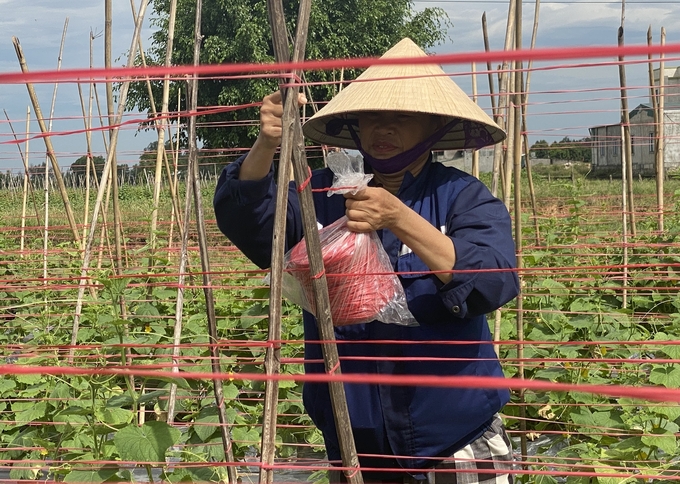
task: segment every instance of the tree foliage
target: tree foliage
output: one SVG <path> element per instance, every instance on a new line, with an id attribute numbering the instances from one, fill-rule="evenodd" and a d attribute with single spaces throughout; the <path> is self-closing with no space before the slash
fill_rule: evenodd
<path id="1" fill-rule="evenodd" d="M 539 140 L 531 146 L 531 150 L 535 153 L 537 158 L 549 158 L 553 160 L 578 161 L 589 163 L 592 161 L 592 157 L 591 146 L 592 140 L 588 137 L 580 139 L 571 139 L 565 136 L 562 140 L 553 142 L 549 146 L 546 140 Z"/>
<path id="2" fill-rule="evenodd" d="M 422 48 L 427 49 L 446 40 L 449 19 L 441 8 L 428 8 L 416 12 L 412 0 L 326 0 L 312 2 L 306 59 L 329 59 L 379 56 L 404 37 L 409 36 Z M 204 0 L 202 11 L 202 39 L 201 64 L 268 63 L 275 62 L 267 13 L 266 0 Z M 258 118 L 257 107 L 243 107 L 259 101 L 277 87 L 276 78 L 245 77 L 241 78 L 223 79 L 205 78 L 200 81 L 198 107 L 231 106 L 238 108 L 223 113 L 198 116 L 198 137 L 205 149 L 249 147 L 257 136 L 258 126 L 250 121 Z M 187 65 L 193 63 L 193 49 L 195 6 L 194 0 L 178 0 L 172 62 L 176 65 Z M 147 64 L 164 64 L 168 25 L 169 0 L 152 0 L 155 30 L 152 36 L 152 45 L 147 54 Z M 340 79 L 351 80 L 361 72 L 353 69 L 309 72 L 305 74 L 307 82 L 315 83 L 311 89 L 312 100 L 317 102 L 331 99 Z M 150 112 L 150 104 L 145 83 L 137 83 L 131 86 L 128 107 Z M 298 4 L 298 0 L 284 0 L 289 32 L 294 33 Z M 180 88 L 182 109 L 186 109 L 187 83 L 173 81 L 170 99 L 176 99 Z M 157 80 L 153 85 L 154 99 L 161 100 L 162 82 Z"/>
<path id="3" fill-rule="evenodd" d="M 83 155 L 76 160 L 70 165 L 70 172 L 75 175 L 85 175 L 86 173 L 87 156 Z M 104 157 L 98 155 L 92 157 L 92 162 L 96 172 L 97 178 L 101 178 L 102 171 L 106 160 Z M 92 166 L 89 168 L 92 169 Z"/>

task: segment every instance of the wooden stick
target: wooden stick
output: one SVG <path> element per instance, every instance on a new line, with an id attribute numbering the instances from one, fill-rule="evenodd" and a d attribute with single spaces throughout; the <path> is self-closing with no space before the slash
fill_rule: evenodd
<path id="1" fill-rule="evenodd" d="M 321 276 L 313 278 L 313 287 L 317 312 L 317 320 L 324 358 L 325 368 L 329 374 L 337 374 L 341 371 L 330 307 L 327 284 L 321 251 L 311 187 L 307 183 L 305 189 L 299 194 L 307 251 L 311 274 Z M 344 389 L 343 382 L 329 382 L 329 389 L 339 443 L 346 480 L 350 484 L 363 484 L 363 478 L 359 466 Z M 288 99 L 284 107 L 284 119 L 289 120 L 283 127 L 282 143 L 291 143 L 286 138 L 292 139 L 295 179 L 298 186 L 302 186 L 309 175 L 309 167 L 306 159 L 303 135 L 295 99 Z M 285 49 L 287 45 L 285 21 L 282 0 L 269 0 L 268 4 L 275 8 L 270 15 L 272 22 L 272 30 L 277 60 L 285 58 Z M 295 50 L 302 49 L 302 45 L 296 43 Z"/>
<path id="2" fill-rule="evenodd" d="M 493 196 L 498 196 L 498 185 L 500 166 L 500 161 L 502 157 L 502 143 L 497 143 L 494 147 L 491 190 Z M 496 106 L 494 92 L 494 78 L 492 70 L 491 63 L 487 60 L 487 67 L 489 83 L 489 88 L 493 119 L 500 128 L 504 129 L 503 119 L 500 115 L 499 109 Z M 486 11 L 482 16 L 482 27 L 485 50 L 487 53 L 490 49 L 486 16 Z M 498 316 L 496 319 L 501 323 Z M 500 93 L 499 95 L 499 105 L 500 103 Z"/>
<path id="3" fill-rule="evenodd" d="M 663 196 L 659 197 L 659 160 L 658 156 L 659 148 L 659 121 L 658 98 L 655 89 L 656 84 L 654 78 L 654 68 L 653 57 L 650 51 L 648 55 L 649 62 L 648 68 L 649 89 L 653 115 L 655 144 L 654 142 L 655 164 L 655 170 L 657 194 L 658 226 L 658 231 L 663 231 L 663 212 L 660 208 L 663 202 Z M 647 42 L 649 47 L 653 46 L 652 28 L 650 24 L 647 33 Z M 660 72 L 660 78 L 662 73 Z"/>
<path id="4" fill-rule="evenodd" d="M 114 268 L 116 275 L 120 276 L 123 272 L 123 251 L 122 246 L 123 235 L 122 218 L 119 201 L 119 184 L 116 152 L 117 144 L 112 142 L 113 134 L 113 127 L 115 119 L 114 112 L 113 83 L 106 82 L 107 108 L 109 123 L 109 148 L 113 153 L 110 166 L 111 173 L 113 216 L 114 214 L 114 234 L 115 256 Z M 105 0 L 105 68 L 111 68 L 112 62 L 111 50 L 112 42 L 112 0 Z M 127 319 L 125 300 L 121 296 L 120 303 L 121 315 L 122 319 Z"/>
<path id="5" fill-rule="evenodd" d="M 623 252 L 622 256 L 623 260 L 622 297 L 622 307 L 627 309 L 628 296 L 627 292 L 628 278 L 628 192 L 628 155 L 626 130 L 627 120 L 627 103 L 625 89 L 625 82 L 623 66 L 623 58 L 619 56 L 619 69 L 621 88 L 621 114 L 622 124 L 620 133 L 622 161 L 621 167 L 622 183 L 622 238 Z M 622 12 L 621 25 L 618 30 L 617 37 L 619 46 L 623 45 L 623 26 L 625 15 L 625 0 L 622 0 Z"/>
<path id="6" fill-rule="evenodd" d="M 292 177 L 292 126 L 296 121 L 295 115 L 299 88 L 282 88 L 281 90 L 284 101 L 284 117 L 282 121 L 284 128 L 278 167 L 276 206 L 272 244 L 268 340 L 272 342 L 281 341 L 282 278 L 285 246 L 285 232 L 289 182 Z M 266 381 L 263 415 L 263 426 L 261 438 L 261 454 L 260 483 L 269 484 L 273 483 L 273 466 L 275 455 L 275 443 L 277 423 L 277 414 L 279 383 L 275 379 Z M 269 0 L 268 5 L 269 20 L 272 30 L 274 50 L 277 62 L 286 62 L 292 60 L 288 44 L 287 29 L 278 23 L 284 16 L 281 2 Z M 311 0 L 306 0 L 299 5 L 293 62 L 298 62 L 304 60 Z M 267 346 L 265 358 L 265 371 L 268 376 L 280 374 L 280 344 Z M 300 76 L 301 72 L 295 72 L 293 77 Z"/>
<path id="7" fill-rule="evenodd" d="M 172 194 L 173 203 L 177 202 L 170 174 L 165 146 L 165 130 L 166 122 L 157 119 L 155 123 L 157 132 L 157 145 L 154 178 L 153 207 L 151 215 L 151 221 L 149 243 L 152 254 L 149 259 L 149 269 L 153 268 L 157 237 L 158 212 L 162 182 L 162 173 L 164 162 L 167 169 L 168 180 Z M 177 0 L 171 0 L 169 15 L 168 36 L 166 46 L 165 67 L 171 66 L 176 14 Z M 170 75 L 165 75 L 163 85 L 161 116 L 165 120 L 169 111 L 169 97 Z M 150 80 L 147 76 L 146 83 L 150 102 L 151 114 L 155 119 L 158 115 Z M 139 44 L 139 53 L 144 68 L 147 64 L 140 37 Z M 136 15 L 134 0 L 130 0 L 133 19 Z M 178 226 L 181 234 L 181 224 Z M 180 209 L 177 204 L 176 210 Z"/>
<path id="8" fill-rule="evenodd" d="M 522 73 L 523 62 L 519 60 L 515 62 L 514 81 L 514 143 L 513 147 L 514 175 L 514 202 L 516 258 L 520 290 L 516 300 L 517 319 L 516 324 L 517 338 L 519 342 L 517 346 L 518 362 L 518 379 L 525 379 L 524 352 L 524 324 L 522 282 L 522 271 L 523 261 L 522 252 L 523 248 L 522 225 L 521 161 L 523 137 L 521 131 L 522 117 L 523 93 L 524 85 Z M 527 441 L 525 393 L 523 389 L 518 392 L 520 421 L 520 441 L 521 455 L 527 456 Z M 516 4 L 515 13 L 515 50 L 522 51 L 522 0 L 514 0 Z M 508 183 L 506 192 L 510 192 Z M 527 157 L 526 164 L 530 163 Z"/>
<path id="9" fill-rule="evenodd" d="M 495 120 L 497 115 L 496 108 L 496 99 L 494 93 L 494 81 L 492 67 L 491 62 L 487 60 L 487 71 L 489 86 L 490 100 L 492 111 L 492 115 Z M 482 19 L 482 25 L 483 37 L 485 50 L 487 53 L 490 49 L 486 16 L 486 12 L 483 12 Z"/>
<path id="10" fill-rule="evenodd" d="M 106 160 L 103 169 L 102 176 L 93 211 L 88 238 L 85 246 L 79 284 L 79 288 L 75 310 L 72 332 L 71 348 L 69 352 L 69 363 L 72 363 L 82 309 L 84 292 L 87 284 L 91 250 L 99 214 L 109 178 L 119 131 L 118 127 L 121 122 L 129 89 L 130 80 L 126 79 L 121 85 L 118 109 L 115 121 Z M 133 36 L 127 67 L 133 67 L 137 41 L 140 34 L 145 11 L 149 0 L 142 1 Z"/>
<path id="11" fill-rule="evenodd" d="M 24 152 L 22 151 L 20 143 L 11 121 L 6 110 L 3 110 L 14 139 L 16 142 L 18 150 L 24 166 L 24 171 L 25 175 L 28 179 L 28 185 L 34 207 L 37 225 L 41 225 L 41 221 L 37 204 L 35 191 L 30 176 L 30 168 L 28 162 L 28 151 L 26 151 L 26 159 L 24 156 Z M 28 142 L 29 132 L 27 129 L 26 136 L 26 150 L 28 150 Z M 30 114 L 30 105 L 26 108 Z"/>
<path id="12" fill-rule="evenodd" d="M 665 167 L 665 68 L 664 53 L 660 54 L 658 109 L 658 146 L 656 152 L 656 178 L 657 200 L 659 215 L 659 220 L 658 224 L 660 232 L 664 230 L 664 189 Z M 660 36 L 660 43 L 663 47 L 666 42 L 666 31 L 662 26 Z"/>
<path id="13" fill-rule="evenodd" d="M 168 249 L 172 248 L 173 232 L 175 217 L 177 217 L 178 226 L 182 225 L 179 212 L 176 207 L 178 205 L 177 194 L 178 163 L 179 149 L 179 136 L 181 120 L 181 88 L 178 88 L 177 97 L 177 120 L 176 145 L 173 151 L 173 174 L 171 177 L 169 172 L 168 177 L 173 188 L 173 199 L 170 228 L 168 239 Z M 180 230 L 180 236 L 182 236 L 182 232 Z M 169 257 L 171 252 L 169 249 Z"/>
<path id="14" fill-rule="evenodd" d="M 538 217 L 536 196 L 533 182 L 532 169 L 530 158 L 529 140 L 527 133 L 527 114 L 531 75 L 533 64 L 533 60 L 529 60 L 527 70 L 526 81 L 522 98 L 522 129 L 524 145 L 525 161 L 528 184 L 534 222 L 535 237 L 536 245 L 540 246 L 540 227 Z M 535 48 L 539 20 L 540 0 L 536 0 L 535 4 L 533 28 L 531 42 L 531 50 Z"/>
<path id="15" fill-rule="evenodd" d="M 43 246 L 43 283 L 47 285 L 48 249 L 49 243 L 48 234 L 48 230 L 49 224 L 48 220 L 49 206 L 49 170 L 48 155 L 45 160 L 45 220 Z M 48 127 L 46 131 L 51 132 L 52 130 L 57 93 L 59 84 L 55 83 L 53 90 L 53 94 L 51 102 Z M 57 70 L 61 69 L 63 51 L 69 20 L 67 16 L 64 24 L 58 57 L 57 66 Z M 55 174 L 55 178 L 57 178 L 56 172 L 58 172 L 58 176 L 61 177 L 61 171 L 57 166 Z M 69 206 L 70 209 L 70 201 Z"/>
<path id="16" fill-rule="evenodd" d="M 83 239 L 87 240 L 87 235 L 89 208 L 91 165 L 93 165 L 92 148 L 92 138 L 91 134 L 92 120 L 93 92 L 93 82 L 88 83 L 89 88 L 88 107 L 86 112 L 85 104 L 83 99 L 81 83 L 77 84 L 86 137 L 86 147 L 87 151 L 86 158 L 85 183 L 86 187 L 85 192 L 85 200 L 83 212 Z M 90 68 L 93 68 L 93 34 L 91 30 L 89 38 L 90 54 Z M 94 171 L 96 177 L 96 167 Z"/>
<path id="17" fill-rule="evenodd" d="M 209 255 L 207 245 L 207 237 L 203 212 L 198 162 L 198 150 L 196 142 L 196 116 L 192 114 L 189 118 L 189 168 L 187 174 L 187 184 L 192 186 L 201 261 L 203 285 L 210 342 L 211 364 L 211 370 L 216 375 L 221 373 L 221 368 L 213 293 L 211 285 Z M 230 432 L 226 415 L 222 381 L 216 377 L 213 381 L 214 392 L 218 413 L 223 447 L 228 464 L 227 469 L 230 484 L 236 484 L 237 476 Z M 195 19 L 193 65 L 198 66 L 200 62 L 200 54 L 202 38 L 201 28 L 202 6 L 202 0 L 197 0 Z M 190 82 L 191 88 L 190 100 L 191 104 L 190 113 L 196 113 L 198 100 L 198 76 Z"/>
<path id="18" fill-rule="evenodd" d="M 18 145 L 22 160 L 23 160 L 25 169 L 24 173 L 23 182 L 22 214 L 21 217 L 21 234 L 20 249 L 21 253 L 20 255 L 22 259 L 24 258 L 25 238 L 26 215 L 27 195 L 29 185 L 29 177 L 28 172 L 29 160 L 30 116 L 30 105 L 27 109 L 26 120 L 25 157 L 21 152 L 20 146 Z M 5 115 L 7 116 L 6 110 Z"/>
<path id="19" fill-rule="evenodd" d="M 622 137 L 623 143 L 621 147 L 622 157 L 622 161 L 627 172 L 626 182 L 626 187 L 628 194 L 628 204 L 630 215 L 629 219 L 632 237 L 636 237 L 636 225 L 634 208 L 633 191 L 632 146 L 630 135 L 630 123 L 625 70 L 624 60 L 623 56 L 619 56 L 619 72 L 621 91 L 621 111 Z M 622 17 L 622 22 L 617 35 L 618 46 L 622 48 L 624 41 L 623 14 Z M 625 0 L 621 2 L 625 9 Z"/>
<path id="20" fill-rule="evenodd" d="M 477 104 L 478 103 L 477 88 L 476 63 L 472 62 L 471 66 L 472 86 L 472 98 L 474 103 Z M 477 178 L 479 178 L 479 150 L 475 149 L 472 154 L 472 159 L 471 174 Z"/>
<path id="21" fill-rule="evenodd" d="M 35 89 L 31 83 L 26 83 L 27 90 L 41 131 L 46 148 L 47 155 L 52 165 L 56 182 L 60 192 L 69 224 L 74 236 L 74 240 L 78 247 L 82 248 L 82 243 L 77 226 L 68 195 L 52 143 L 48 128 L 46 126 Z M 21 68 L 24 73 L 30 72 L 18 38 L 13 36 L 12 39 Z"/>

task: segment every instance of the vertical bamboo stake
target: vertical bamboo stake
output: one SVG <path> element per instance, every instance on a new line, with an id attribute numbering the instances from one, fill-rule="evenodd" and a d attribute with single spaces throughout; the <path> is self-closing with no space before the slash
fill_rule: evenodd
<path id="1" fill-rule="evenodd" d="M 3 110 L 14 139 L 17 145 L 18 150 L 24 166 L 24 173 L 28 180 L 28 187 L 31 194 L 31 198 L 33 203 L 37 223 L 39 226 L 41 222 L 36 200 L 36 194 L 30 176 L 30 169 L 28 161 L 28 151 L 26 151 L 26 158 L 21 148 L 19 139 L 14 128 L 6 110 Z M 28 138 L 30 134 L 27 128 L 26 137 L 26 150 L 28 150 Z M 27 107 L 28 114 L 30 117 L 30 106 Z"/>
<path id="2" fill-rule="evenodd" d="M 153 206 L 151 216 L 150 239 L 151 256 L 149 259 L 150 270 L 153 264 L 153 259 L 156 247 L 158 216 L 162 178 L 163 160 L 165 159 L 167 164 L 167 154 L 165 148 L 165 133 L 166 119 L 168 114 L 170 78 L 169 74 L 164 75 L 161 114 L 162 120 L 156 120 L 157 140 L 156 161 L 154 179 Z M 165 67 L 171 66 L 174 37 L 175 24 L 177 0 L 171 0 L 170 4 L 168 34 L 166 46 Z M 146 81 L 151 104 L 152 116 L 157 117 L 154 99 L 149 78 Z M 144 68 L 146 66 L 146 62 L 140 39 L 139 49 Z M 132 13 L 134 17 L 135 13 L 134 0 L 131 0 Z M 171 190 L 173 189 L 170 178 L 168 178 Z M 177 200 L 174 196 L 172 200 Z"/>
<path id="3" fill-rule="evenodd" d="M 49 155 L 47 155 L 45 161 L 45 221 L 43 247 L 43 281 L 46 286 L 47 282 L 47 277 L 48 241 L 48 217 L 49 195 L 49 166 L 48 159 Z M 49 121 L 47 131 L 51 133 L 52 129 L 58 86 L 58 82 L 54 84 L 53 94 L 50 108 Z M 57 70 L 60 70 L 61 67 L 63 51 L 69 19 L 66 18 L 64 25 L 58 57 Z M 57 178 L 56 171 L 61 178 L 61 173 L 58 166 L 55 171 L 55 178 Z"/>
<path id="4" fill-rule="evenodd" d="M 168 172 L 168 178 L 173 188 L 172 195 L 173 199 L 171 215 L 171 219 L 168 240 L 168 249 L 172 249 L 173 233 L 173 228 L 175 223 L 175 219 L 177 216 L 178 226 L 183 225 L 179 216 L 179 212 L 176 208 L 178 205 L 177 186 L 178 166 L 179 140 L 180 136 L 181 112 L 181 88 L 178 88 L 177 99 L 177 120 L 176 145 L 173 151 L 173 172 L 172 176 Z M 180 238 L 182 234 L 180 230 Z M 168 256 L 170 258 L 170 250 Z"/>
<path id="5" fill-rule="evenodd" d="M 514 78 L 514 98 L 515 108 L 513 113 L 514 119 L 514 143 L 513 147 L 514 153 L 514 204 L 515 226 L 515 241 L 517 254 L 516 265 L 519 270 L 518 274 L 519 282 L 519 293 L 516 299 L 517 317 L 516 326 L 518 343 L 517 347 L 518 361 L 518 378 L 522 380 L 525 378 L 524 371 L 524 330 L 522 282 L 522 274 L 521 269 L 523 264 L 522 251 L 523 247 L 522 232 L 521 161 L 522 147 L 521 122 L 522 118 L 523 92 L 524 85 L 522 73 L 523 63 L 518 59 L 515 63 Z M 518 393 L 519 402 L 520 428 L 520 443 L 522 459 L 524 461 L 527 455 L 527 437 L 525 395 L 524 389 L 520 389 Z M 516 4 L 515 39 L 515 49 L 519 51 L 522 49 L 522 0 L 514 0 Z M 510 192 L 509 183 L 505 189 Z M 526 163 L 530 163 L 527 158 Z"/>
<path id="6" fill-rule="evenodd" d="M 498 197 L 498 184 L 500 172 L 501 159 L 503 155 L 503 146 L 505 142 L 494 144 L 494 149 L 492 171 L 491 191 L 493 196 Z M 494 95 L 490 94 L 493 116 L 495 122 L 501 129 L 505 129 L 504 121 L 500 113 L 500 107 L 495 107 Z M 490 69 L 489 71 L 490 93 L 493 93 L 493 87 L 494 83 L 492 73 Z M 486 30 L 484 30 L 485 48 L 488 52 L 488 38 Z M 501 93 L 499 92 L 499 104 L 500 106 L 500 101 Z M 486 29 L 486 25 L 484 21 L 483 28 Z M 499 90 L 502 88 L 499 84 Z"/>
<path id="7" fill-rule="evenodd" d="M 119 187 L 116 148 L 116 143 L 112 142 L 114 127 L 114 111 L 113 84 L 107 81 L 106 85 L 107 105 L 107 109 L 109 124 L 109 149 L 113 151 L 113 155 L 111 163 L 111 174 L 110 182 L 112 185 L 112 200 L 114 216 L 114 227 L 115 261 L 114 268 L 116 275 L 121 276 L 123 267 L 122 232 L 122 220 L 119 202 Z M 111 53 L 112 39 L 112 0 L 105 0 L 105 68 L 110 69 L 112 65 L 112 57 Z M 121 318 L 127 319 L 125 303 L 122 297 L 120 302 L 121 310 Z"/>
<path id="8" fill-rule="evenodd" d="M 530 155 L 529 142 L 527 132 L 527 121 L 528 99 L 530 87 L 530 81 L 533 64 L 533 59 L 528 62 L 526 81 L 522 98 L 522 128 L 524 147 L 526 172 L 534 220 L 536 246 L 540 245 L 540 230 L 537 211 L 537 205 L 532 173 L 532 168 L 530 160 Z M 534 18 L 531 42 L 531 49 L 535 49 L 539 18 L 540 0 L 536 0 L 535 5 Z"/>
<path id="9" fill-rule="evenodd" d="M 126 79 L 121 86 L 118 109 L 115 121 L 106 160 L 103 169 L 99 188 L 93 211 L 87 242 L 85 246 L 79 284 L 79 288 L 75 310 L 72 331 L 71 347 L 69 351 L 69 363 L 72 363 L 82 309 L 84 292 L 87 284 L 92 245 L 95 234 L 96 225 L 111 171 L 111 167 L 119 132 L 118 128 L 124 112 L 130 81 Z M 149 0 L 142 0 L 133 36 L 127 67 L 133 67 L 137 42 L 141 29 L 145 11 Z"/>
<path id="10" fill-rule="evenodd" d="M 492 110 L 492 115 L 495 121 L 497 115 L 496 108 L 496 104 L 493 73 L 491 62 L 487 60 L 487 71 L 489 86 L 490 101 Z M 487 53 L 490 49 L 486 16 L 486 12 L 483 12 L 482 19 L 482 25 L 483 37 L 485 50 Z"/>
<path id="11" fill-rule="evenodd" d="M 278 169 L 276 204 L 272 247 L 268 340 L 271 344 L 267 348 L 265 359 L 265 371 L 268 376 L 280 374 L 280 351 L 282 307 L 282 280 L 285 245 L 285 232 L 289 182 L 292 176 L 293 125 L 298 121 L 295 115 L 297 107 L 298 88 L 282 88 L 281 89 L 284 102 L 283 132 Z M 273 466 L 275 455 L 275 441 L 276 433 L 279 384 L 278 380 L 272 379 L 266 381 L 263 415 L 263 425 L 261 439 L 261 454 L 260 483 L 271 484 L 273 480 Z M 267 4 L 275 54 L 277 62 L 286 62 L 291 60 L 291 55 L 288 45 L 282 3 L 271 0 Z M 299 5 L 296 37 L 294 41 L 293 63 L 304 60 L 310 11 L 311 7 L 311 0 L 306 0 Z M 293 78 L 299 77 L 300 72 L 293 72 Z M 282 79 L 281 84 L 289 82 Z"/>
<path id="12" fill-rule="evenodd" d="M 317 323 L 322 344 L 325 370 L 330 375 L 340 374 L 340 362 L 335 341 L 335 335 L 330 306 L 327 283 L 322 257 L 311 187 L 305 183 L 309 173 L 309 167 L 306 159 L 304 141 L 298 111 L 295 106 L 295 99 L 289 99 L 287 105 L 289 113 L 284 113 L 285 119 L 291 119 L 295 121 L 284 126 L 284 133 L 293 139 L 293 155 L 295 179 L 298 186 L 306 185 L 299 195 L 308 259 L 310 263 L 310 273 L 315 275 L 312 282 L 317 312 Z M 356 451 L 343 383 L 339 381 L 331 381 L 328 385 L 345 476 L 348 484 L 364 484 Z M 270 4 L 276 7 L 277 14 L 269 16 L 274 20 L 272 27 L 275 49 L 279 63 L 286 58 L 285 49 L 287 45 L 285 21 L 282 0 L 272 1 Z M 302 45 L 297 44 L 294 49 L 301 49 Z"/>
<path id="13" fill-rule="evenodd" d="M 26 216 L 27 194 L 29 183 L 28 169 L 29 163 L 29 148 L 30 126 L 30 106 L 27 107 L 26 122 L 25 156 L 22 156 L 25 168 L 24 172 L 23 183 L 22 216 L 21 214 L 21 243 L 20 241 L 21 258 L 24 259 L 25 237 Z"/>
<path id="14" fill-rule="evenodd" d="M 623 139 L 623 143 L 621 147 L 622 155 L 622 163 L 625 159 L 625 167 L 627 171 L 627 181 L 626 188 L 628 192 L 628 203 L 630 214 L 631 236 L 636 236 L 636 226 L 633 196 L 633 180 L 632 157 L 632 147 L 630 135 L 630 124 L 625 67 L 623 63 L 624 57 L 619 55 L 619 73 L 621 89 L 621 119 Z M 617 38 L 619 47 L 623 46 L 624 40 L 623 13 L 622 18 L 621 25 L 618 30 Z M 621 4 L 625 6 L 625 0 Z"/>
<path id="15" fill-rule="evenodd" d="M 509 90 L 508 87 L 509 80 L 508 69 L 508 62 L 504 60 L 499 76 L 499 90 L 498 115 L 496 122 L 502 129 L 506 129 L 510 137 L 512 130 L 508 127 L 512 118 L 508 112 L 509 98 L 507 94 Z M 509 4 L 506 28 L 506 33 L 504 45 L 504 50 L 507 51 L 511 50 L 513 45 L 516 15 L 516 1 L 510 1 Z M 502 147 L 498 143 L 494 150 L 494 175 L 492 179 L 492 193 L 496 196 L 498 188 L 498 179 L 500 174 L 500 170 L 503 170 L 502 159 L 504 155 Z M 509 138 L 506 142 L 507 149 L 506 153 L 511 151 L 511 143 Z M 505 181 L 508 175 L 505 175 L 500 178 Z M 505 193 L 509 191 L 509 188 L 504 188 Z"/>
<path id="16" fill-rule="evenodd" d="M 43 284 L 47 286 L 47 261 L 49 236 L 49 163 L 45 162 L 44 179 L 44 219 L 43 242 Z M 47 308 L 47 299 L 45 299 L 45 305 Z"/>
<path id="17" fill-rule="evenodd" d="M 27 90 L 40 128 L 42 132 L 47 154 L 52 165 L 56 182 L 59 189 L 71 230 L 72 230 L 75 242 L 78 247 L 82 248 L 82 243 L 63 179 L 47 127 L 45 123 L 35 89 L 31 83 L 26 83 Z M 29 71 L 18 37 L 13 37 L 12 39 L 22 72 L 27 73 Z"/>
<path id="18" fill-rule="evenodd" d="M 191 88 L 190 98 L 191 102 L 188 133 L 189 145 L 189 164 L 187 174 L 187 185 L 192 184 L 199 247 L 201 258 L 202 275 L 210 342 L 211 366 L 212 373 L 218 376 L 221 372 L 221 368 L 213 293 L 211 285 L 209 257 L 202 204 L 201 189 L 199 180 L 198 151 L 196 143 L 196 115 L 198 100 L 198 76 L 194 74 L 195 78 L 190 82 Z M 213 383 L 215 399 L 218 411 L 223 448 L 228 462 L 227 470 L 230 484 L 236 484 L 237 476 L 230 432 L 226 415 L 222 381 L 218 378 L 214 378 Z M 193 65 L 199 66 L 202 38 L 201 28 L 202 8 L 202 0 L 197 0 L 195 17 Z"/>
<path id="19" fill-rule="evenodd" d="M 660 54 L 658 109 L 657 120 L 658 118 L 658 143 L 655 155 L 657 201 L 659 214 L 658 219 L 658 226 L 660 231 L 664 231 L 664 188 L 665 166 L 665 115 L 664 111 L 665 107 L 665 70 L 664 53 Z M 665 46 L 666 35 L 665 28 L 662 26 L 661 31 L 660 40 L 661 46 Z"/>
<path id="20" fill-rule="evenodd" d="M 514 114 L 515 100 L 514 94 L 515 86 L 515 79 L 517 75 L 516 63 L 514 61 L 510 63 L 511 71 L 508 76 L 508 86 L 506 98 L 507 105 L 505 110 L 507 118 L 507 140 L 506 138 L 507 148 L 504 154 L 505 156 L 501 167 L 502 183 L 501 187 L 503 191 L 503 201 L 509 211 L 512 192 L 512 176 L 514 165 L 515 127 L 515 118 Z"/>
<path id="21" fill-rule="evenodd" d="M 477 104 L 478 103 L 477 88 L 476 63 L 472 62 L 471 66 L 472 86 L 472 98 L 474 103 Z M 479 178 L 479 152 L 476 148 L 472 154 L 472 161 L 471 172 L 474 177 Z"/>
<path id="22" fill-rule="evenodd" d="M 91 136 L 92 120 L 93 92 L 93 82 L 88 83 L 89 88 L 87 113 L 82 94 L 81 82 L 77 84 L 82 112 L 86 138 L 86 147 L 87 151 L 86 158 L 85 181 L 85 199 L 83 213 L 83 240 L 87 240 L 87 233 L 89 210 L 89 206 L 91 166 L 93 164 Z M 91 30 L 89 38 L 90 52 L 90 67 L 92 70 L 93 64 L 93 43 L 94 37 Z M 96 179 L 96 168 L 94 171 Z"/>

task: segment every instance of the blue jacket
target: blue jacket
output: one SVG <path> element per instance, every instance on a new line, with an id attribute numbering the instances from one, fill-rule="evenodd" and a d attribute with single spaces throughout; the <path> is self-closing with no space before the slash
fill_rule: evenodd
<path id="1" fill-rule="evenodd" d="M 479 269 L 509 269 L 515 266 L 515 251 L 509 215 L 503 203 L 491 195 L 483 183 L 462 171 L 436 163 L 427 163 L 416 179 L 408 172 L 397 196 L 406 204 L 453 239 L 456 252 L 455 270 L 468 271 L 455 274 L 447 285 L 428 272 L 428 267 L 387 229 L 378 232 L 396 272 L 414 272 L 400 276 L 411 311 L 419 323 L 417 328 L 377 322 L 335 328 L 342 372 L 362 374 L 504 376 L 492 345 L 477 342 L 492 340 L 486 316 L 518 295 L 518 278 L 514 271 L 469 271 Z M 344 384 L 358 454 L 362 467 L 384 467 L 425 468 L 434 464 L 428 457 L 449 456 L 481 435 L 487 428 L 493 415 L 509 401 L 508 390 L 393 386 L 369 384 Z M 270 266 L 276 185 L 272 173 L 259 181 L 238 181 L 241 159 L 223 169 L 214 198 L 214 208 L 219 228 L 247 257 L 263 269 Z M 324 436 L 329 459 L 340 460 L 340 453 L 327 384 L 305 384 L 303 394 L 305 408 Z M 304 313 L 306 372 L 324 372 L 322 354 L 316 322 L 311 314 Z M 317 221 L 325 227 L 345 214 L 344 197 L 315 192 L 314 197 Z M 299 200 L 295 188 L 290 185 L 287 212 L 286 244 L 288 250 L 303 237 Z M 311 184 L 314 189 L 332 185 L 332 171 L 326 169 L 313 172 Z M 402 341 L 406 343 L 372 343 L 376 341 Z"/>

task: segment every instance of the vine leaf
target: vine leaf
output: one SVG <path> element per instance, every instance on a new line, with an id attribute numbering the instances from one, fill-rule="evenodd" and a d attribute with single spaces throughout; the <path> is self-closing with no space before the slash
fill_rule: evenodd
<path id="1" fill-rule="evenodd" d="M 114 476 L 118 469 L 114 467 L 106 467 L 102 468 L 85 470 L 75 470 L 66 475 L 63 482 L 70 483 L 90 483 L 94 484 L 103 482 Z"/>
<path id="2" fill-rule="evenodd" d="M 139 427 L 132 426 L 123 428 L 117 432 L 114 438 L 114 443 L 122 460 L 128 461 L 164 463 L 166 451 L 178 441 L 180 437 L 180 431 L 164 422 L 156 421 L 150 421 Z"/>

